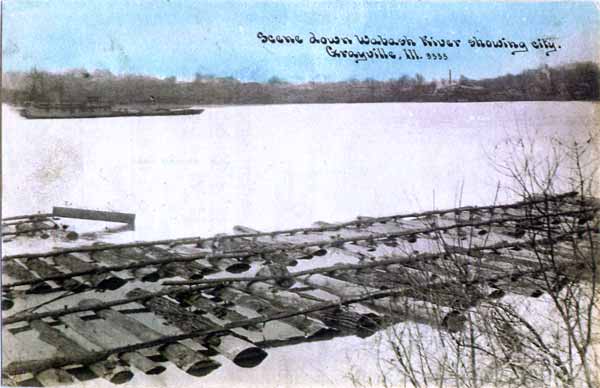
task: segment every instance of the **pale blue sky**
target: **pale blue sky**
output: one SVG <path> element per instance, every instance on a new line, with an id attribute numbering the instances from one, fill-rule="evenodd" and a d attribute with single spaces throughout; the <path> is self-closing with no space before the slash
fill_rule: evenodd
<path id="1" fill-rule="evenodd" d="M 308 1 L 268 2 L 262 1 L 134 0 L 3 0 L 3 50 L 5 71 L 36 68 L 57 71 L 75 68 L 108 69 L 115 73 L 142 73 L 163 77 L 174 75 L 181 79 L 191 79 L 196 72 L 261 81 L 276 76 L 293 82 L 374 78 L 386 79 L 419 72 L 429 79 L 447 76 L 448 70 L 474 78 L 494 76 L 546 64 L 551 65 L 599 58 L 600 14 L 598 2 L 522 2 L 514 3 L 358 1 Z M 461 48 L 444 50 L 450 59 L 446 61 L 370 61 L 357 63 L 328 57 L 323 46 L 305 43 L 300 46 L 262 45 L 255 35 L 260 31 L 272 34 L 298 34 L 306 38 L 312 32 L 322 35 L 380 34 L 391 37 L 409 36 L 416 39 L 421 35 L 464 40 Z M 470 49 L 465 42 L 474 36 L 486 39 L 504 38 L 528 42 L 539 37 L 556 37 L 562 48 L 548 57 L 542 51 L 511 55 L 509 50 Z"/>

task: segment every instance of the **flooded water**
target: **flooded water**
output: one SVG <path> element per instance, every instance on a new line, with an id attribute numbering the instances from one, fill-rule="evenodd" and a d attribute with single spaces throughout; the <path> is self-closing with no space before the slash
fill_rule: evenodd
<path id="1" fill-rule="evenodd" d="M 545 142 L 549 136 L 586 141 L 592 129 L 599 127 L 598 103 L 531 102 L 523 103 L 304 105 L 221 107 L 210 107 L 200 116 L 49 120 L 24 120 L 9 106 L 3 106 L 2 156 L 3 216 L 52 211 L 52 206 L 69 206 L 136 213 L 136 231 L 109 237 L 121 240 L 139 240 L 191 236 L 206 236 L 230 231 L 235 224 L 262 230 L 307 226 L 316 221 L 347 221 L 359 215 L 374 216 L 413 211 L 493 202 L 498 184 L 511 184 L 492 164 L 506 138 L 520 135 L 542 143 L 539 156 L 550 151 Z M 193 383 L 207 387 L 242 386 L 246 387 L 349 386 L 346 374 L 355 366 L 363 376 L 378 374 L 373 355 L 375 337 L 364 339 L 349 337 L 268 350 L 270 355 L 258 368 L 242 369 L 222 359 L 223 367 L 199 380 L 171 368 L 159 377 L 136 376 L 127 386 L 187 386 Z M 499 201 L 514 200 L 504 192 Z M 102 385 L 103 381 L 92 381 L 85 386 Z"/>
<path id="2" fill-rule="evenodd" d="M 25 120 L 9 107 L 3 106 L 3 216 L 51 210 L 52 206 L 70 206 L 137 213 L 138 227 L 134 238 L 140 239 L 227 232 L 236 224 L 266 229 L 307 225 L 317 220 L 347 220 L 359 215 L 380 215 L 409 210 L 430 209 L 434 205 L 440 209 L 458 204 L 461 185 L 463 204 L 487 203 L 493 200 L 497 183 L 505 180 L 493 168 L 488 157 L 503 139 L 516 133 L 537 136 L 540 142 L 548 135 L 584 136 L 589 132 L 598 106 L 591 103 L 542 103 L 285 105 L 209 108 L 200 116 L 115 118 L 62 120 Z"/>

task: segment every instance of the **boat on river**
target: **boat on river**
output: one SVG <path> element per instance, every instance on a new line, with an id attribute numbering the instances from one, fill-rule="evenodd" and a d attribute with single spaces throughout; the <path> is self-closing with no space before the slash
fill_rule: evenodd
<path id="1" fill-rule="evenodd" d="M 161 116 L 192 115 L 201 114 L 205 109 L 193 108 L 168 108 L 157 106 L 125 107 L 116 107 L 110 104 L 102 103 L 51 103 L 37 102 L 28 104 L 18 110 L 22 117 L 29 119 L 58 119 L 81 118 L 117 117 L 132 116 Z"/>

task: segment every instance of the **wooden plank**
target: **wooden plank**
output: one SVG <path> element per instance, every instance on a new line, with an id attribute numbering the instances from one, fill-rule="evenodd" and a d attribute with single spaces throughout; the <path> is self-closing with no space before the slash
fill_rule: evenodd
<path id="1" fill-rule="evenodd" d="M 83 336 L 92 343 L 104 349 L 109 349 L 126 344 L 133 344 L 139 342 L 108 325 L 106 321 L 99 320 L 93 321 L 85 321 L 73 314 L 61 316 L 60 320 L 68 325 L 72 329 Z M 122 360 L 135 367 L 146 374 L 153 375 L 162 373 L 166 368 L 150 360 L 138 352 L 127 352 L 118 356 Z"/>
<path id="2" fill-rule="evenodd" d="M 70 218 L 92 220 L 112 222 L 125 223 L 129 225 L 132 230 L 135 228 L 135 214 L 106 211 L 99 211 L 75 208 L 59 207 L 53 207 L 52 216 L 66 218 Z"/>
<path id="3" fill-rule="evenodd" d="M 55 266 L 51 265 L 42 259 L 37 258 L 33 258 L 28 260 L 24 263 L 27 268 L 36 272 L 40 277 L 53 276 L 63 274 L 63 272 L 57 270 Z M 80 290 L 87 286 L 80 282 L 75 279 L 66 279 L 63 281 L 57 281 L 57 283 L 63 287 L 68 290 Z"/>
<path id="4" fill-rule="evenodd" d="M 220 366 L 220 363 L 201 354 L 180 343 L 172 343 L 162 347 L 159 350 L 162 355 L 181 369 L 189 374 L 197 377 L 206 375 Z M 95 312 L 100 316 L 120 328 L 130 333 L 142 341 L 146 342 L 160 339 L 163 335 L 137 320 L 112 309 L 105 309 Z M 93 304 L 101 303 L 96 298 L 80 301 L 80 305 Z"/>
<path id="5" fill-rule="evenodd" d="M 450 307 L 462 309 L 472 306 L 483 296 L 475 292 L 465 293 L 462 287 L 458 281 L 453 285 L 445 284 L 439 287 L 431 286 L 426 289 L 421 288 L 424 281 L 431 282 L 422 278 L 420 282 L 418 277 L 402 277 L 401 272 L 391 272 L 375 269 L 376 270 L 351 272 L 343 271 L 337 271 L 332 273 L 328 273 L 327 276 L 353 284 L 363 289 L 366 287 L 369 289 L 388 289 L 402 287 L 407 287 L 407 292 L 406 296 L 415 299 Z"/>
<path id="6" fill-rule="evenodd" d="M 49 222 L 28 221 L 14 224 L 13 231 L 8 230 L 4 230 L 5 224 L 3 227 L 2 236 L 12 236 L 27 235 L 31 237 L 35 236 L 36 232 L 44 232 L 42 231 L 57 229 L 57 225 L 53 223 Z"/>
<path id="7" fill-rule="evenodd" d="M 127 282 L 112 272 L 102 272 L 104 273 L 85 275 L 83 277 L 92 287 L 107 290 L 115 290 L 123 286 Z M 69 269 L 69 270 L 74 272 L 83 271 L 88 271 L 92 272 L 102 267 L 94 263 L 86 261 L 79 257 L 77 253 L 73 253 L 71 254 L 61 255 L 53 258 L 55 263 Z"/>
<path id="8" fill-rule="evenodd" d="M 217 290 L 216 293 L 217 296 L 237 305 L 240 305 L 254 311 L 258 314 L 274 314 L 283 311 L 283 309 L 277 309 L 274 305 L 263 299 L 249 294 L 231 287 L 225 287 Z M 304 332 L 306 337 L 317 336 L 326 331 L 327 326 L 318 321 L 302 316 L 297 316 L 284 319 L 282 321 Z"/>
<path id="9" fill-rule="evenodd" d="M 96 261 L 100 261 L 109 265 L 117 265 L 125 263 L 135 263 L 141 260 L 149 259 L 147 255 L 139 248 L 124 248 L 122 249 L 99 251 L 91 253 L 91 257 Z M 146 266 L 148 267 L 135 268 L 131 270 L 133 276 L 143 281 L 151 282 L 155 282 L 161 277 L 157 266 Z"/>
<path id="10" fill-rule="evenodd" d="M 4 227 L 9 226 L 15 226 L 21 224 L 30 224 L 35 222 L 37 221 L 35 220 L 31 220 L 27 219 L 25 220 L 21 220 L 4 222 L 4 220 L 1 225 Z M 50 219 L 45 218 L 41 218 L 37 220 L 38 221 L 47 221 Z"/>
<path id="11" fill-rule="evenodd" d="M 60 352 L 64 354 L 73 354 L 79 357 L 85 357 L 90 351 L 80 344 L 68 337 L 58 329 L 52 327 L 45 322 L 40 320 L 35 320 L 30 322 L 30 326 L 38 332 L 40 340 L 53 346 Z M 114 384 L 121 384 L 131 380 L 133 374 L 127 369 L 114 360 L 107 359 L 99 362 L 93 363 L 87 366 L 98 376 L 105 379 Z"/>
<path id="12" fill-rule="evenodd" d="M 198 261 L 192 261 L 190 262 L 173 262 L 161 265 L 158 273 L 161 278 L 166 277 L 174 277 L 179 276 L 190 280 L 203 278 L 205 274 L 217 272 L 214 268 L 203 264 Z M 178 250 L 179 246 L 169 250 L 157 246 L 141 248 L 150 259 L 171 259 L 183 256 L 190 256 L 191 254 L 198 253 L 193 251 L 193 248 L 187 247 L 187 251 L 182 252 Z"/>
<path id="13" fill-rule="evenodd" d="M 2 264 L 2 268 L 4 273 L 13 278 L 23 281 L 27 281 L 36 280 L 40 278 L 37 276 L 21 263 L 18 261 L 12 261 L 6 262 L 5 260 Z M 36 294 L 40 294 L 47 293 L 52 291 L 52 287 L 48 283 L 44 282 L 38 282 L 40 283 L 33 284 L 28 288 L 27 293 Z"/>
<path id="14" fill-rule="evenodd" d="M 258 278 L 263 277 L 273 277 L 273 280 L 267 280 L 266 283 L 274 284 L 282 288 L 289 288 L 295 284 L 296 280 L 289 275 L 291 275 L 287 268 L 284 264 L 276 263 L 270 263 L 272 264 L 265 265 L 254 275 Z"/>
<path id="15" fill-rule="evenodd" d="M 456 314 L 454 309 L 436 305 L 432 303 L 422 302 L 404 296 L 400 297 L 381 298 L 371 301 L 364 302 L 369 306 L 372 306 L 382 313 L 390 315 L 395 319 L 402 320 L 409 320 L 444 329 L 452 329 L 449 331 L 458 331 L 462 327 L 457 327 L 453 326 L 449 328 L 445 324 L 449 316 Z M 342 298 L 349 298 L 370 293 L 377 291 L 370 287 L 361 286 L 350 283 L 319 274 L 315 274 L 298 279 L 304 283 L 314 287 L 321 288 Z"/>
<path id="16" fill-rule="evenodd" d="M 326 254 L 328 250 L 318 247 L 309 247 L 296 252 L 290 251 L 286 252 L 289 261 L 296 260 L 304 260 L 313 258 L 315 256 L 322 256 Z M 245 241 L 245 244 L 251 243 L 253 247 L 257 248 L 277 244 L 277 239 L 276 241 L 277 234 L 275 234 L 272 241 L 268 243 L 261 241 L 260 242 L 255 239 L 244 238 L 240 238 L 234 241 Z M 244 226 L 236 225 L 233 229 L 235 233 L 250 235 L 254 234 L 259 235 L 264 235 L 264 232 Z M 236 249 L 243 249 L 245 245 L 238 242 Z M 266 259 L 264 254 L 262 259 Z M 230 250 L 233 247 L 229 246 Z"/>
<path id="17" fill-rule="evenodd" d="M 168 295 L 183 291 L 192 291 L 203 290 L 209 288 L 214 288 L 211 286 L 194 286 L 188 288 L 178 287 L 162 289 L 151 293 L 149 295 L 136 298 L 125 298 L 115 299 L 104 302 L 100 302 L 96 304 L 91 303 L 81 304 L 77 306 L 65 307 L 53 310 L 32 313 L 30 312 L 24 312 L 15 314 L 8 317 L 2 318 L 2 325 L 25 321 L 50 317 L 55 318 L 68 314 L 106 309 L 121 305 L 133 303 L 156 296 Z"/>
<path id="18" fill-rule="evenodd" d="M 325 309 L 321 311 L 315 311 L 306 315 L 320 321 L 327 326 L 341 331 L 362 334 L 366 333 L 370 334 L 379 328 L 377 318 L 371 315 L 358 313 L 352 310 L 353 306 L 349 306 L 346 308 Z M 304 297 L 294 292 L 281 289 L 265 282 L 260 282 L 256 281 L 246 285 L 245 291 L 269 301 L 279 308 L 282 311 L 292 311 L 296 309 L 309 309 L 320 304 L 319 300 Z"/>
<path id="19" fill-rule="evenodd" d="M 52 216 L 52 214 L 48 213 L 39 213 L 37 214 L 33 214 L 16 216 L 6 217 L 7 218 L 2 218 L 2 221 L 23 220 L 26 219 L 33 219 L 31 220 L 40 219 L 44 219 Z"/>
<path id="20" fill-rule="evenodd" d="M 191 312 L 201 315 L 208 320 L 219 326 L 222 326 L 228 323 L 262 316 L 260 313 L 237 304 L 233 304 L 216 296 L 214 297 L 209 297 L 201 293 L 180 293 L 173 296 L 185 306 L 189 304 L 194 308 Z M 256 343 L 272 340 L 288 340 L 292 338 L 304 337 L 305 333 L 286 323 L 277 321 L 264 325 L 259 325 L 233 329 L 231 331 L 241 337 L 247 339 L 251 342 Z"/>
<path id="21" fill-rule="evenodd" d="M 212 329 L 220 327 L 212 322 L 198 315 L 189 312 L 174 301 L 168 299 L 163 297 L 155 297 L 142 303 L 156 314 L 164 318 L 169 322 L 184 332 L 189 332 L 200 329 Z M 210 346 L 239 366 L 248 368 L 256 366 L 262 362 L 267 355 L 266 352 L 248 341 L 243 340 L 230 334 L 226 334 L 211 338 Z M 132 297 L 143 295 L 149 293 L 141 289 L 134 289 L 126 294 Z M 200 341 L 203 339 L 196 339 Z"/>
<path id="22" fill-rule="evenodd" d="M 220 239 L 229 235 L 221 234 L 216 235 L 214 240 L 208 240 L 200 243 L 196 246 L 199 248 L 198 252 L 212 252 L 210 253 L 219 252 L 234 252 L 243 249 L 247 249 L 251 247 L 247 246 L 240 246 L 240 239 Z M 245 261 L 241 261 L 236 257 L 221 257 L 213 259 L 211 257 L 208 261 L 210 265 L 220 270 L 232 273 L 242 273 L 247 271 L 250 269 L 250 265 Z"/>

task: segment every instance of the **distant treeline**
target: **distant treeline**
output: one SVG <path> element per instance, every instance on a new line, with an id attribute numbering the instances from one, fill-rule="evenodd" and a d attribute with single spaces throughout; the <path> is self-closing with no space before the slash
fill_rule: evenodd
<path id="1" fill-rule="evenodd" d="M 27 72 L 9 72 L 3 75 L 2 96 L 4 102 L 19 105 L 29 102 L 84 102 L 92 100 L 120 104 L 158 103 L 169 104 L 264 104 L 287 103 L 351 103 L 374 102 L 447 101 L 506 101 L 529 100 L 598 100 L 600 95 L 600 70 L 596 63 L 584 62 L 557 67 L 543 67 L 527 70 L 515 75 L 510 74 L 494 78 L 474 80 L 461 76 L 457 79 L 427 80 L 419 74 L 381 81 L 371 79 L 334 82 L 315 82 L 292 84 L 275 76 L 265 83 L 243 82 L 231 77 L 218 77 L 196 74 L 194 81 L 178 81 L 175 77 L 161 78 L 139 75 L 115 75 L 105 70 L 88 71 L 84 70 L 74 70 L 58 73 L 34 70 Z"/>

